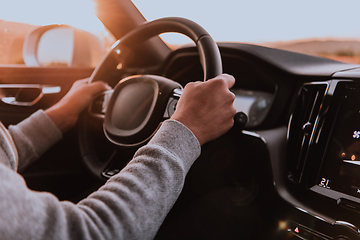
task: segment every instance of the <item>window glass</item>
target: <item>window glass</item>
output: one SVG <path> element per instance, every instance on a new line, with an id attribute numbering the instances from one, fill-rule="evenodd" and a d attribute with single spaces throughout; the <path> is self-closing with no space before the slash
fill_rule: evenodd
<path id="1" fill-rule="evenodd" d="M 72 56 L 74 47 L 73 41 L 74 37 L 74 31 L 70 28 L 59 28 L 61 29 L 54 28 L 56 29 L 51 29 L 44 33 L 41 37 L 38 45 L 37 54 L 38 61 L 41 66 L 62 65 L 67 66 L 71 65 Z"/>
<path id="2" fill-rule="evenodd" d="M 9 22 L 0 20 L 0 64 L 25 64 L 22 55 L 22 49 L 25 38 L 28 32 L 29 32 L 35 28 L 35 26 L 21 23 Z"/>
<path id="3" fill-rule="evenodd" d="M 39 27 L 56 24 L 68 25 L 89 33 L 97 37 L 101 43 L 103 49 L 102 51 L 103 55 L 115 40 L 114 38 L 97 18 L 95 14 L 95 3 L 91 0 L 64 0 L 60 1 L 36 0 L 12 0 L 7 2 L 0 7 L 0 64 L 25 64 L 23 56 L 23 45 L 28 34 Z M 52 58 L 51 54 L 58 56 L 68 54 L 66 57 L 62 56 L 58 59 L 53 59 L 51 66 L 53 65 L 62 67 L 67 66 L 72 66 L 69 53 L 73 50 L 71 34 L 66 34 L 68 38 L 63 37 L 55 40 L 54 45 L 59 47 L 48 50 L 47 44 L 42 44 L 37 52 L 47 63 Z M 84 58 L 84 62 L 76 66 L 89 67 L 94 67 L 97 63 Z M 52 33 L 44 34 L 42 41 L 46 41 Z M 44 66 L 49 66 L 42 61 L 39 65 Z M 88 53 L 91 55 L 97 55 L 99 51 L 95 53 Z M 65 62 L 64 58 L 68 59 Z"/>

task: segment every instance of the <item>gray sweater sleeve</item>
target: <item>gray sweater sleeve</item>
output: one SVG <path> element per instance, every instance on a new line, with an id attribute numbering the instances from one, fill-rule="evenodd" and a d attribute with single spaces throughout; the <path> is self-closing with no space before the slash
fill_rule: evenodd
<path id="1" fill-rule="evenodd" d="M 200 146 L 197 140 L 190 130 L 180 123 L 172 120 L 166 120 L 151 141 L 145 146 L 138 150 L 128 165 L 118 174 L 109 179 L 107 183 L 87 198 L 76 204 L 68 202 L 60 202 L 52 194 L 32 191 L 27 188 L 23 178 L 8 167 L 0 163 L 0 239 L 152 239 L 155 235 L 162 222 L 176 200 L 183 186 L 185 176 L 193 163 L 200 153 Z"/>
<path id="2" fill-rule="evenodd" d="M 62 138 L 61 132 L 43 110 L 39 110 L 26 119 L 15 126 L 11 125 L 8 129 L 13 139 L 17 149 L 19 157 L 19 161 L 18 165 L 14 170 L 21 170 L 31 163 L 36 160 L 49 148 Z M 12 166 L 15 164 L 8 164 Z"/>

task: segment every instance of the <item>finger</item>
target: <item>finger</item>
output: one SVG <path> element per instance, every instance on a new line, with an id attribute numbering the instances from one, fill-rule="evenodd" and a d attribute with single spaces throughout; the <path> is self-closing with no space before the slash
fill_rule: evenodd
<path id="1" fill-rule="evenodd" d="M 235 78 L 232 76 L 228 74 L 221 74 L 212 79 L 210 79 L 207 81 L 205 82 L 211 82 L 222 81 L 224 83 L 224 87 L 227 87 L 229 90 L 235 83 Z"/>
<path id="2" fill-rule="evenodd" d="M 89 79 L 90 78 L 83 78 L 85 79 L 80 79 L 75 82 L 83 83 L 87 83 Z"/>
<path id="3" fill-rule="evenodd" d="M 77 81 L 73 82 L 72 89 L 75 89 L 87 84 L 88 80 L 86 79 L 78 79 L 80 80 L 75 80 Z"/>
<path id="4" fill-rule="evenodd" d="M 104 91 L 111 90 L 112 88 L 106 83 L 102 81 L 97 81 L 99 82 L 90 83 L 96 85 L 97 85 L 98 88 L 103 90 Z"/>
<path id="5" fill-rule="evenodd" d="M 201 81 L 193 81 L 195 82 L 191 82 L 187 83 L 185 87 L 196 86 L 205 82 Z"/>
<path id="6" fill-rule="evenodd" d="M 111 87 L 107 84 L 101 81 L 96 81 L 98 82 L 95 82 L 88 84 L 89 91 L 90 91 L 92 95 L 97 94 L 97 93 L 111 89 Z"/>
<path id="7" fill-rule="evenodd" d="M 229 89 L 234 86 L 235 82 L 235 78 L 231 75 L 227 74 L 222 74 L 218 76 L 220 78 L 225 82 L 228 88 Z"/>

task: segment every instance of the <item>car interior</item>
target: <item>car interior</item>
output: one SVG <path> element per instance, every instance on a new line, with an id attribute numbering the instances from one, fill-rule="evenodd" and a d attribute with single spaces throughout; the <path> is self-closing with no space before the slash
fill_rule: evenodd
<path id="1" fill-rule="evenodd" d="M 130 0 L 96 0 L 98 17 L 117 41 L 111 47 L 96 66 L 92 63 L 82 66 L 74 56 L 71 67 L 45 66 L 36 63 L 40 52 L 36 51 L 44 34 L 59 26 L 38 27 L 24 43 L 24 59 L 29 63 L 24 65 L 0 65 L 0 120 L 6 126 L 17 124 L 39 109 L 47 109 L 61 99 L 77 79 L 87 78 L 91 81 L 106 81 L 113 89 L 97 96 L 83 113 L 75 128 L 64 135 L 62 140 L 21 173 L 30 189 L 51 192 L 61 200 L 77 202 L 101 186 L 109 178 L 120 171 L 131 159 L 136 150 L 148 142 L 160 123 L 172 116 L 185 84 L 195 81 L 205 81 L 222 73 L 232 74 L 237 81 L 231 90 L 235 95 L 234 106 L 239 113 L 231 130 L 219 138 L 202 146 L 202 152 L 188 173 L 182 193 L 160 228 L 154 239 L 360 239 L 360 115 L 360 65 L 342 62 L 326 58 L 252 44 L 235 42 L 215 42 L 199 24 L 185 18 L 171 17 L 148 21 Z M 172 49 L 158 35 L 167 32 L 182 33 L 194 42 Z M 89 35 L 77 33 L 79 44 L 90 40 L 93 47 L 97 44 Z M 76 56 L 90 53 L 78 44 Z"/>

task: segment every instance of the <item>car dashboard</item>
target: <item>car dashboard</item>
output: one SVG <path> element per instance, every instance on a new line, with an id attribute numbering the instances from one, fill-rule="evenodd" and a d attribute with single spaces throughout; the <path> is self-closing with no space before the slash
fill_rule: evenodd
<path id="1" fill-rule="evenodd" d="M 232 221 L 238 225 L 250 219 L 254 213 L 247 213 L 242 207 L 255 205 L 258 210 L 252 234 L 247 235 L 249 230 L 240 230 L 235 234 L 255 239 L 360 239 L 360 79 L 359 65 L 348 64 L 328 59 L 253 45 L 238 43 L 219 43 L 224 72 L 234 76 L 237 81 L 231 90 L 235 95 L 234 105 L 237 111 L 248 114 L 248 123 L 241 129 L 233 129 L 219 140 L 203 147 L 203 154 L 190 171 L 184 189 L 183 194 L 198 192 L 198 199 L 210 198 L 210 193 L 226 188 L 233 188 L 232 200 L 226 199 L 224 191 L 220 197 L 237 216 L 227 213 L 227 218 L 231 215 Z M 192 46 L 184 46 L 171 53 L 160 70 L 161 74 L 184 85 L 188 82 L 201 80 L 203 75 L 196 48 Z M 219 151 L 223 157 L 218 161 L 231 162 L 226 166 L 217 167 L 207 162 L 203 159 L 215 159 Z M 245 200 L 234 201 L 238 187 L 250 197 Z M 228 221 L 227 229 L 229 236 L 234 233 Z M 206 176 L 212 179 L 207 181 L 203 180 Z M 168 216 L 170 223 L 172 214 Z"/>

